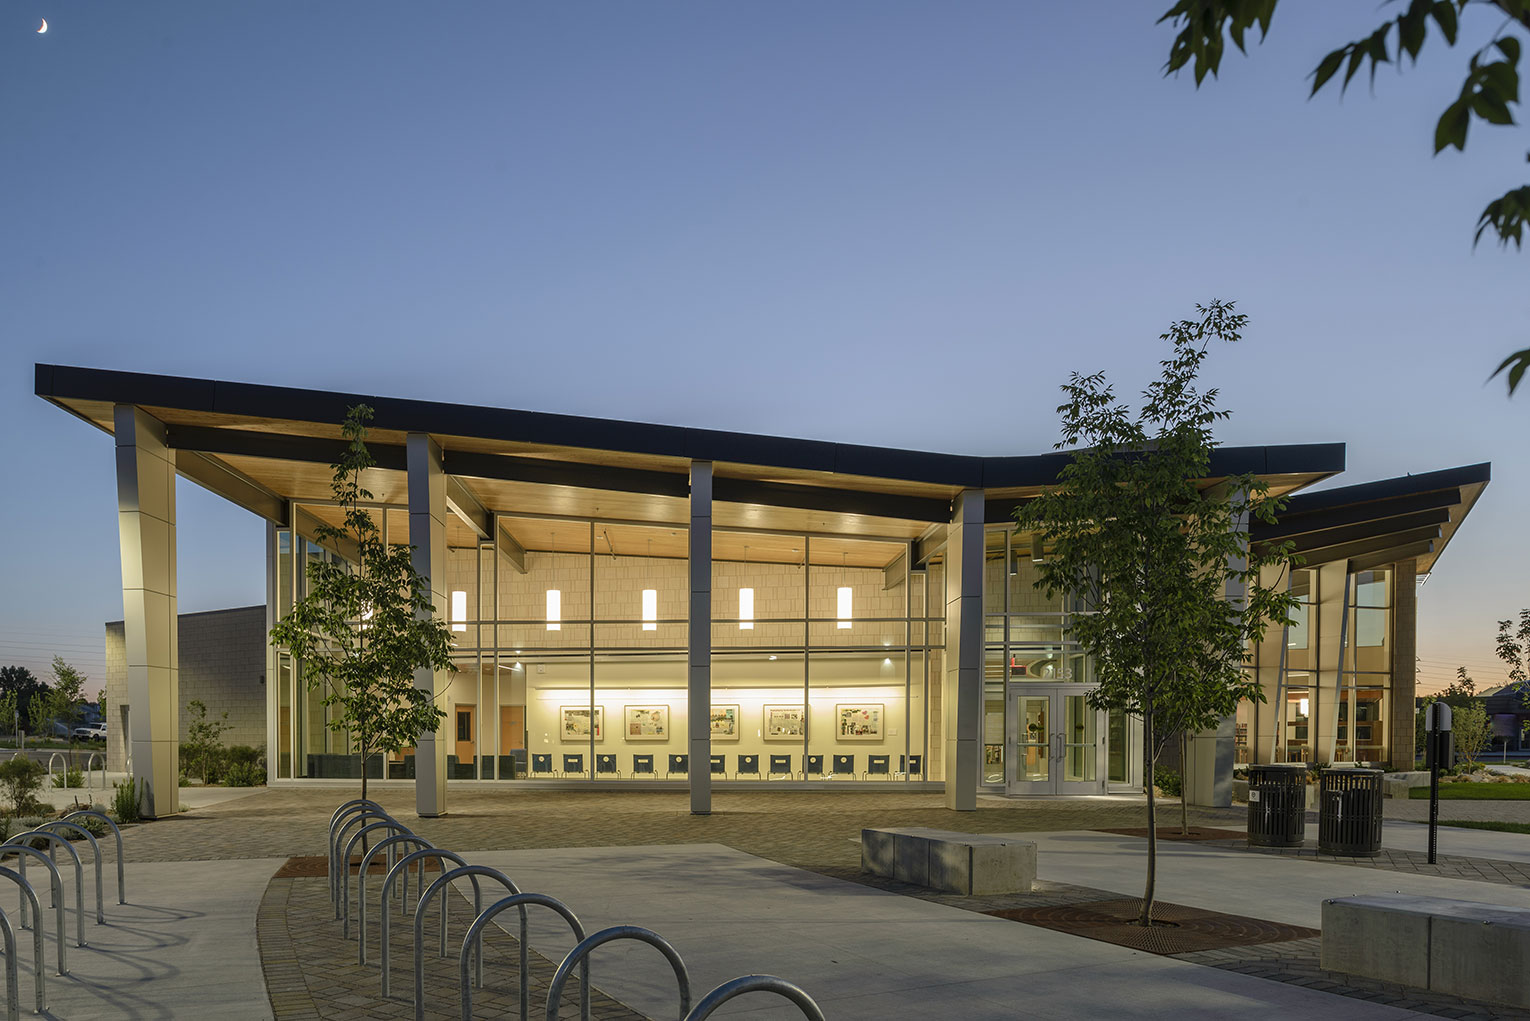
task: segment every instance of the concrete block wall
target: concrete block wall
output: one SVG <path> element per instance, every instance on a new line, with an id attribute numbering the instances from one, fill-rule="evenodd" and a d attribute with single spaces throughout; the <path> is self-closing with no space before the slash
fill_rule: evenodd
<path id="1" fill-rule="evenodd" d="M 179 615 L 179 676 L 180 740 L 186 740 L 190 719 L 186 706 L 196 698 L 207 704 L 210 719 L 226 711 L 232 728 L 223 734 L 224 745 L 264 745 L 266 738 L 266 607 L 260 605 Z M 125 758 L 122 707 L 127 704 L 127 684 L 123 621 L 105 624 L 106 686 L 108 724 L 107 769 L 124 770 Z"/>

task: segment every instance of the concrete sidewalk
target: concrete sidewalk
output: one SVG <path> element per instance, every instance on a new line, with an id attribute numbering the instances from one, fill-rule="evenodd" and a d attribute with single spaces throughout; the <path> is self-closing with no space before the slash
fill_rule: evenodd
<path id="1" fill-rule="evenodd" d="M 78 1021 L 169 1021 L 202 1018 L 266 1021 L 272 1017 L 256 941 L 255 923 L 258 905 L 272 875 L 285 859 L 259 859 L 126 864 L 127 905 L 116 904 L 115 877 L 108 868 L 105 881 L 105 925 L 95 924 L 93 875 L 86 850 L 86 947 L 76 947 L 72 866 L 61 865 L 69 908 L 67 953 L 70 975 L 57 976 L 53 913 L 47 909 L 47 885 L 35 863 L 28 873 L 44 906 L 47 959 L 47 1017 Z M 17 931 L 22 1010 L 33 1005 L 31 934 Z M 0 890 L 0 905 L 14 924 L 19 919 L 16 886 L 6 882 Z"/>
<path id="2" fill-rule="evenodd" d="M 651 927 L 678 948 L 690 971 L 694 997 L 735 976 L 764 972 L 792 980 L 810 992 L 834 1021 L 881 1021 L 889 1017 L 983 1019 L 1112 1017 L 1193 1020 L 1272 1010 L 1285 1017 L 1344 1017 L 1353 1021 L 1420 1016 L 1411 1012 L 1218 970 L 873 889 L 785 866 L 719 845 L 672 846 L 471 853 L 468 860 L 501 868 L 524 890 L 546 893 L 565 901 L 590 931 L 619 923 Z M 604 991 L 652 1017 L 674 1017 L 677 1002 L 673 977 L 655 949 L 618 942 L 594 954 L 593 982 Z M 781 1001 L 757 995 L 733 1002 L 720 1013 L 743 1018 L 801 1018 Z M 533 944 L 555 960 L 574 944 L 565 926 L 560 932 L 546 912 L 534 912 Z M 1136 863 L 1141 856 L 1102 846 L 1104 854 Z M 1054 851 L 1069 882 L 1081 881 Z"/>

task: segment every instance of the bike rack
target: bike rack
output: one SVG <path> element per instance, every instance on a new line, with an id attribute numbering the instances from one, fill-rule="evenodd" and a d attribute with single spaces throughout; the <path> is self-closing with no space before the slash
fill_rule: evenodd
<path id="1" fill-rule="evenodd" d="M 457 879 L 472 876 L 480 876 L 498 881 L 513 895 L 521 892 L 503 872 L 484 865 L 464 865 L 442 875 L 422 894 L 415 913 L 414 930 L 415 1021 L 424 1021 L 423 991 L 424 981 L 424 965 L 423 940 L 424 914 L 431 899 L 439 892 L 450 888 L 451 883 Z M 440 957 L 445 957 L 447 952 L 447 930 L 446 897 L 442 897 L 443 904 Z M 481 889 L 475 880 L 474 885 L 474 918 L 482 912 Z M 480 945 L 476 953 L 478 983 L 482 983 L 482 950 Z"/>
<path id="2" fill-rule="evenodd" d="M 65 789 L 67 789 L 67 782 L 68 758 L 61 752 L 55 751 L 50 756 L 48 764 L 48 786 L 50 790 L 53 786 L 53 768 L 55 760 L 62 760 L 64 768 Z"/>
<path id="3" fill-rule="evenodd" d="M 0 855 L 8 847 L 23 847 L 28 846 L 17 842 L 36 837 L 48 840 L 51 852 L 54 847 L 61 846 L 68 852 L 76 867 L 76 884 L 77 890 L 76 907 L 77 929 L 77 947 L 83 947 L 87 945 L 84 935 L 84 895 L 83 866 L 80 858 L 70 842 L 65 838 L 47 830 L 37 829 L 16 835 L 0 845 Z M 59 938 L 62 942 L 62 931 Z M 63 903 L 63 897 L 58 900 Z"/>
<path id="4" fill-rule="evenodd" d="M 386 816 L 387 814 L 381 805 L 369 799 L 353 799 L 344 803 L 332 814 L 328 829 L 329 839 L 328 859 L 331 884 L 331 900 L 335 900 L 338 895 L 338 889 L 334 883 L 335 861 L 335 853 L 334 848 L 336 827 L 344 816 L 367 809 L 373 809 Z"/>
<path id="5" fill-rule="evenodd" d="M 624 925 L 607 928 L 587 937 L 574 947 L 558 967 L 549 986 L 545 1015 L 546 1021 L 558 1021 L 562 992 L 574 965 L 584 960 L 592 950 L 608 942 L 631 939 L 647 943 L 657 948 L 665 956 L 675 973 L 680 999 L 679 1020 L 685 1021 L 690 1010 L 690 983 L 687 968 L 676 949 L 654 931 L 638 926 Z M 417 1021 L 420 1013 L 417 1007 Z"/>
<path id="6" fill-rule="evenodd" d="M 8 920 L 0 910 L 0 919 L 4 919 L 3 925 L 7 968 L 7 996 L 9 1018 L 16 1019 L 19 1012 L 19 993 L 17 971 L 17 958 L 14 935 Z M 33 929 L 36 1012 L 40 1014 L 45 1011 L 45 950 L 42 928 L 40 924 Z M 8 879 L 17 884 L 23 903 L 30 902 L 37 917 L 41 919 L 41 911 L 35 893 L 29 883 L 16 872 L 8 868 L 0 867 L 0 878 Z"/>
<path id="7" fill-rule="evenodd" d="M 419 845 L 418 849 L 430 849 L 434 846 L 425 839 L 413 834 L 402 834 L 386 838 L 379 842 L 363 855 L 359 872 L 358 895 L 358 935 L 359 951 L 358 964 L 366 965 L 366 913 L 367 909 L 366 886 L 366 878 L 372 860 L 379 851 L 397 845 L 406 843 Z M 403 885 L 403 898 L 407 900 L 407 889 L 408 877 L 406 868 Z M 422 860 L 420 867 L 421 888 L 423 888 L 424 865 Z"/>
<path id="8" fill-rule="evenodd" d="M 548 907 L 569 923 L 576 941 L 583 941 L 586 936 L 583 926 L 569 908 L 561 902 L 547 895 L 532 893 L 520 893 L 501 899 L 482 911 L 467 930 L 459 957 L 459 977 L 462 1021 L 472 1021 L 472 996 L 468 965 L 470 950 L 477 946 L 480 969 L 478 985 L 482 987 L 481 964 L 482 956 L 481 931 L 499 913 L 511 907 L 519 907 L 521 921 L 519 942 L 520 990 L 521 1018 L 529 1021 L 529 929 L 525 906 L 536 905 Z M 581 963 L 581 1021 L 590 1021 L 589 963 L 587 956 Z"/>
<path id="9" fill-rule="evenodd" d="M 692 1011 L 684 1017 L 684 1021 L 704 1021 L 723 1003 L 745 993 L 754 992 L 774 993 L 787 999 L 796 1005 L 808 1021 L 825 1021 L 825 1016 L 810 995 L 794 984 L 775 976 L 761 975 L 750 975 L 733 979 L 720 985 L 704 996 Z"/>
<path id="10" fill-rule="evenodd" d="M 35 828 L 40 831 L 51 831 L 59 827 L 68 827 L 84 835 L 91 845 L 94 855 L 96 904 L 96 924 L 104 925 L 102 865 L 102 857 L 98 843 L 93 834 L 78 824 L 60 820 L 43 824 Z"/>
<path id="11" fill-rule="evenodd" d="M 85 769 L 86 789 L 90 786 L 88 781 L 92 764 L 98 760 L 100 761 L 100 766 L 99 773 L 101 780 L 101 789 L 104 793 L 107 787 L 106 768 L 106 761 L 104 756 L 99 752 L 91 752 L 86 763 Z"/>
<path id="12" fill-rule="evenodd" d="M 343 928 L 342 932 L 343 938 L 349 938 L 349 917 L 350 913 L 349 884 L 350 869 L 348 864 L 353 850 L 358 841 L 362 841 L 367 833 L 381 829 L 394 830 L 394 836 L 413 836 L 412 831 L 398 822 L 390 820 L 374 822 L 364 826 L 350 837 L 341 860 L 345 863 L 342 879 Z M 375 846 L 371 851 L 364 851 L 362 869 L 366 868 L 372 852 L 376 850 Z M 390 851 L 389 860 L 390 868 L 392 863 L 392 856 Z"/>
<path id="13" fill-rule="evenodd" d="M 381 893 L 380 953 L 381 973 L 381 995 L 386 998 L 390 995 L 390 895 L 394 882 L 401 871 L 406 877 L 408 866 L 415 861 L 420 861 L 421 886 L 423 891 L 424 859 L 435 858 L 442 861 L 451 861 L 461 867 L 467 866 L 467 862 L 459 855 L 449 850 L 438 848 L 428 848 L 409 853 L 399 860 L 385 877 Z M 443 897 L 441 909 L 443 932 L 446 924 L 447 903 Z M 478 881 L 475 875 L 473 881 L 476 895 L 478 891 Z"/>
<path id="14" fill-rule="evenodd" d="M 341 890 L 340 874 L 342 863 L 346 872 L 349 868 L 349 861 L 341 863 L 339 859 L 340 849 L 340 842 L 344 840 L 351 827 L 358 824 L 365 824 L 367 820 L 393 822 L 398 822 L 392 816 L 379 809 L 362 807 L 343 820 L 332 824 L 329 841 L 329 866 L 332 900 L 335 907 L 335 917 L 337 921 L 341 916 L 339 898 Z"/>
<path id="15" fill-rule="evenodd" d="M 105 813 L 93 810 L 80 810 L 65 816 L 60 822 L 71 822 L 77 818 L 88 817 L 99 819 L 107 825 L 113 832 L 115 837 L 117 853 L 116 859 L 119 900 L 118 904 L 126 904 L 124 888 L 124 852 L 121 832 L 116 823 L 111 820 Z"/>
<path id="16" fill-rule="evenodd" d="M 36 849 L 22 845 L 8 844 L 0 846 L 0 860 L 7 852 L 18 852 L 19 876 L 26 882 L 25 863 L 27 854 L 35 856 L 48 868 L 50 875 L 50 889 L 52 904 L 56 914 L 58 975 L 68 975 L 66 950 L 67 944 L 66 904 L 61 877 L 56 865 L 48 856 Z M 21 926 L 27 928 L 26 913 L 27 901 L 23 898 L 20 906 Z M 40 907 L 35 917 L 34 925 L 40 929 L 43 920 Z"/>

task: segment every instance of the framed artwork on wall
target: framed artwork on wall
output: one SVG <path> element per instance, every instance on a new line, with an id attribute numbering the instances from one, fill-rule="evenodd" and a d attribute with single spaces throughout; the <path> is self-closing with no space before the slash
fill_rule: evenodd
<path id="1" fill-rule="evenodd" d="M 764 710 L 764 729 L 763 736 L 765 740 L 800 740 L 806 735 L 806 717 L 805 708 L 800 705 L 765 705 Z"/>
<path id="2" fill-rule="evenodd" d="M 884 738 L 883 704 L 839 704 L 835 705 L 836 739 L 842 741 L 880 741 Z"/>
<path id="3" fill-rule="evenodd" d="M 739 718 L 740 707 L 734 704 L 726 705 L 713 704 L 710 711 L 710 732 L 712 740 L 738 740 L 740 736 Z"/>
<path id="4" fill-rule="evenodd" d="M 585 742 L 592 738 L 598 742 L 603 740 L 603 707 L 595 707 L 593 711 L 593 722 L 590 706 L 565 706 L 560 708 L 563 740 Z"/>
<path id="5" fill-rule="evenodd" d="M 629 741 L 664 741 L 669 739 L 669 706 L 661 704 L 651 705 L 624 706 L 624 736 Z"/>

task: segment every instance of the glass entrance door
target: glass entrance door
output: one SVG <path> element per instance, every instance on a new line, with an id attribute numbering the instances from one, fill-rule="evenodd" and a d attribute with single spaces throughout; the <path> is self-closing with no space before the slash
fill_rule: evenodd
<path id="1" fill-rule="evenodd" d="M 1105 789 L 1104 746 L 1098 712 L 1085 703 L 1089 685 L 1046 686 L 1021 684 L 1012 686 L 1013 708 L 1009 741 L 1015 753 L 1006 788 L 1011 794 L 1054 795 L 1103 793 Z"/>

